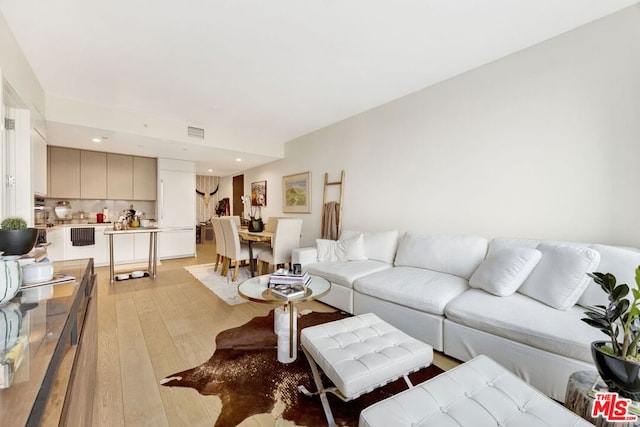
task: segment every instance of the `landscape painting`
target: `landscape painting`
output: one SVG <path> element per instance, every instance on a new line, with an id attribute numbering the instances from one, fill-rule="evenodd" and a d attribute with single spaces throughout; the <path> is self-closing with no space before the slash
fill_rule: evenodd
<path id="1" fill-rule="evenodd" d="M 283 212 L 288 213 L 311 213 L 311 195 L 310 191 L 311 179 L 310 172 L 305 172 L 283 177 Z"/>

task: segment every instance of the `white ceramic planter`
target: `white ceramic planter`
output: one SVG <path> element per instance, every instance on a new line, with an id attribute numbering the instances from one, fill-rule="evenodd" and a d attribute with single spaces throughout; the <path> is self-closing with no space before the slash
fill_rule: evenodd
<path id="1" fill-rule="evenodd" d="M 53 264 L 50 262 L 36 262 L 28 264 L 22 266 L 22 271 L 23 279 L 22 279 L 25 284 L 30 284 L 48 281 L 52 279 L 54 273 Z"/>
<path id="2" fill-rule="evenodd" d="M 9 302 L 17 293 L 22 283 L 22 271 L 19 262 L 14 260 L 8 261 L 2 260 L 4 261 L 0 261 L 0 306 Z"/>

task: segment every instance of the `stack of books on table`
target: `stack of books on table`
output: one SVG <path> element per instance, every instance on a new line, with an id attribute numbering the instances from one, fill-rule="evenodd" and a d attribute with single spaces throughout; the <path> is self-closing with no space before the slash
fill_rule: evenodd
<path id="1" fill-rule="evenodd" d="M 281 285 L 302 284 L 306 286 L 310 281 L 310 276 L 306 271 L 299 274 L 295 274 L 288 270 L 279 269 L 270 276 L 269 283 L 269 287 L 273 287 L 275 285 Z"/>
<path id="2" fill-rule="evenodd" d="M 296 274 L 288 270 L 283 269 L 279 269 L 271 275 L 269 281 L 269 286 L 273 295 L 282 299 L 292 299 L 301 297 L 306 295 L 306 288 L 310 281 L 310 277 L 307 272 Z"/>
<path id="3" fill-rule="evenodd" d="M 278 298 L 286 300 L 298 298 L 302 297 L 306 295 L 306 286 L 301 283 L 295 283 L 284 285 L 280 284 L 278 285 L 274 285 L 271 289 L 272 294 Z"/>

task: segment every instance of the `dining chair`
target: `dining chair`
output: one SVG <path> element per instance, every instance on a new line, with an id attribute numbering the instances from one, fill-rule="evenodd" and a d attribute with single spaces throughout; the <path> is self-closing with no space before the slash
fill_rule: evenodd
<path id="1" fill-rule="evenodd" d="M 222 272 L 222 265 L 224 265 L 225 256 L 225 244 L 224 235 L 221 227 L 220 218 L 218 217 L 212 217 L 211 222 L 214 230 L 216 249 L 216 260 L 215 264 L 214 271 L 217 271 L 219 264 L 221 267 Z"/>
<path id="2" fill-rule="evenodd" d="M 275 232 L 276 225 L 278 220 L 278 217 L 268 217 L 266 222 L 264 225 L 264 230 L 262 231 L 273 233 Z"/>
<path id="3" fill-rule="evenodd" d="M 300 247 L 301 231 L 303 220 L 298 218 L 278 218 L 275 230 L 274 235 L 271 241 L 271 250 L 261 252 L 258 256 L 259 274 L 265 274 L 265 267 L 268 271 L 271 266 L 276 266 L 280 264 L 290 264 L 292 250 Z"/>
<path id="4" fill-rule="evenodd" d="M 225 260 L 223 264 L 223 275 L 226 275 L 232 262 L 234 265 L 234 272 L 232 278 L 233 282 L 237 281 L 239 267 L 242 261 L 246 261 L 253 262 L 264 249 L 257 247 L 253 248 L 253 260 L 249 260 L 249 249 L 247 244 L 241 243 L 238 233 L 238 227 L 236 221 L 233 217 L 221 217 L 220 222 L 224 237 L 225 243 Z"/>

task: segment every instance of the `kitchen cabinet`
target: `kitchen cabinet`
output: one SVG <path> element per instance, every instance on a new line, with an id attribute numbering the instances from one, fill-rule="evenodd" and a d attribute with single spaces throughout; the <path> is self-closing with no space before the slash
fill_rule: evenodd
<path id="1" fill-rule="evenodd" d="M 47 247 L 47 257 L 52 261 L 60 261 L 65 260 L 65 252 L 64 227 L 55 227 L 47 229 L 47 241 L 49 245 Z"/>
<path id="2" fill-rule="evenodd" d="M 109 264 L 109 256 L 108 237 L 104 233 L 105 229 L 110 229 L 112 225 L 62 225 L 48 230 L 47 238 L 49 245 L 47 249 L 47 256 L 52 261 L 59 261 L 88 258 L 93 258 L 95 266 L 105 266 Z M 114 259 L 117 265 L 137 262 L 147 262 L 149 255 L 149 234 L 133 234 L 123 235 L 114 240 Z M 95 245 L 73 246 L 71 239 L 71 229 L 78 227 L 95 227 Z M 176 251 L 189 252 L 191 247 L 187 244 L 193 242 L 192 235 L 190 241 L 185 242 L 179 238 L 169 239 L 167 246 L 173 253 Z"/>
<path id="3" fill-rule="evenodd" d="M 48 167 L 35 167 L 31 169 L 47 172 L 49 186 L 47 196 L 54 198 L 74 199 L 119 200 L 156 200 L 157 188 L 157 163 L 155 158 L 151 158 L 60 147 L 48 147 L 48 155 L 44 155 L 48 162 Z"/>
<path id="4" fill-rule="evenodd" d="M 80 180 L 81 198 L 86 199 L 107 199 L 107 154 L 103 152 L 90 151 L 86 150 L 80 150 Z"/>
<path id="5" fill-rule="evenodd" d="M 80 198 L 80 150 L 61 147 L 48 146 L 48 153 L 49 187 L 48 196 L 53 198 L 76 199 Z"/>
<path id="6" fill-rule="evenodd" d="M 47 169 L 48 171 L 47 162 L 47 144 L 43 137 L 37 132 L 33 130 L 31 139 L 32 149 L 32 158 L 31 168 L 33 193 L 37 195 L 43 196 L 47 195 L 48 188 L 47 187 Z"/>
<path id="7" fill-rule="evenodd" d="M 137 157 L 133 157 L 133 200 L 156 200 L 157 178 L 157 163 L 155 158 Z"/>
<path id="8" fill-rule="evenodd" d="M 149 256 L 149 237 L 148 233 L 146 234 L 134 234 L 134 258 L 136 262 L 140 262 L 148 260 Z M 122 236 L 117 237 L 121 238 Z"/>
<path id="9" fill-rule="evenodd" d="M 114 200 L 133 200 L 133 156 L 109 153 L 107 155 L 107 198 Z"/>
<path id="10" fill-rule="evenodd" d="M 158 237 L 158 254 L 160 258 L 171 258 L 195 256 L 195 226 L 196 222 L 195 205 L 195 162 L 159 158 L 158 163 L 158 225 L 163 230 Z"/>
<path id="11" fill-rule="evenodd" d="M 94 258 L 94 265 L 104 265 L 108 263 L 108 254 L 107 250 L 108 246 L 107 238 L 104 234 L 105 226 L 98 226 L 94 227 L 94 233 L 95 245 L 78 246 L 73 246 L 71 239 L 71 230 L 75 227 L 73 226 L 66 227 L 64 227 L 64 240 L 65 244 L 64 255 L 65 260 L 88 258 Z M 82 226 L 82 228 L 93 228 L 90 226 Z"/>
<path id="12" fill-rule="evenodd" d="M 195 225 L 194 227 L 181 229 L 163 229 L 161 233 L 158 236 L 158 257 L 161 259 L 195 256 Z"/>

